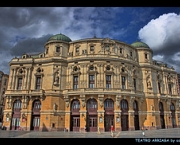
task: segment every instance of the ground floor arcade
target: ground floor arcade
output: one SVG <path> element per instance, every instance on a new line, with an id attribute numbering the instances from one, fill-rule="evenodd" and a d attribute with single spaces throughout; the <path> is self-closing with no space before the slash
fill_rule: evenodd
<path id="1" fill-rule="evenodd" d="M 132 97 L 128 97 L 106 96 L 103 95 L 95 97 L 89 96 L 88 95 L 85 97 L 70 97 L 67 99 L 64 97 L 54 97 L 48 96 L 43 100 L 37 97 L 31 98 L 27 104 L 24 104 L 24 100 L 20 98 L 14 98 L 11 109 L 7 109 L 4 111 L 5 117 L 4 115 L 3 125 L 6 126 L 7 130 L 23 130 L 46 131 L 71 131 L 78 132 L 82 131 L 93 132 L 101 131 L 102 132 L 106 131 L 110 131 L 111 125 L 113 125 L 115 131 L 140 130 L 142 126 L 148 129 L 153 129 L 168 128 L 179 127 L 179 113 L 174 102 L 167 103 L 167 101 L 159 100 L 146 99 L 142 100 L 141 98 Z"/>

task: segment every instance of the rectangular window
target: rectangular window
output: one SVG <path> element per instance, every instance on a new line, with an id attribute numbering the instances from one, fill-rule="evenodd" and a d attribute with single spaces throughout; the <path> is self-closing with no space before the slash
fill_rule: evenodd
<path id="1" fill-rule="evenodd" d="M 168 84 L 169 94 L 172 95 L 172 91 L 171 84 Z"/>
<path id="2" fill-rule="evenodd" d="M 58 52 L 60 52 L 60 47 L 56 47 L 56 52 L 60 53 Z"/>
<path id="3" fill-rule="evenodd" d="M 89 75 L 89 88 L 94 88 L 95 81 L 94 80 L 94 75 Z"/>
<path id="4" fill-rule="evenodd" d="M 136 90 L 136 79 L 134 77 L 133 81 L 134 85 L 134 90 Z"/>
<path id="5" fill-rule="evenodd" d="M 46 54 L 48 54 L 48 47 L 46 50 Z"/>
<path id="6" fill-rule="evenodd" d="M 131 50 L 130 55 L 132 58 L 132 52 Z"/>
<path id="7" fill-rule="evenodd" d="M 73 81 L 73 89 L 77 89 L 78 87 L 78 76 L 74 76 Z"/>
<path id="8" fill-rule="evenodd" d="M 158 88 L 160 95 L 161 93 L 161 86 L 159 81 L 158 83 Z"/>
<path id="9" fill-rule="evenodd" d="M 17 90 L 21 90 L 22 88 L 22 78 L 18 78 Z"/>
<path id="10" fill-rule="evenodd" d="M 120 48 L 120 52 L 122 55 L 122 48 Z"/>
<path id="11" fill-rule="evenodd" d="M 108 45 L 107 46 L 106 44 L 105 48 L 108 52 L 110 48 Z"/>
<path id="12" fill-rule="evenodd" d="M 148 59 L 147 53 L 145 53 L 145 59 Z"/>
<path id="13" fill-rule="evenodd" d="M 79 51 L 79 47 L 76 47 L 76 53 L 80 52 Z"/>
<path id="14" fill-rule="evenodd" d="M 126 85 L 125 82 L 126 84 L 126 80 L 125 76 L 122 76 L 121 79 L 122 85 L 122 89 L 126 89 Z"/>
<path id="15" fill-rule="evenodd" d="M 90 51 L 94 51 L 94 46 L 90 46 Z"/>
<path id="16" fill-rule="evenodd" d="M 106 88 L 111 88 L 111 75 L 106 75 Z"/>
<path id="17" fill-rule="evenodd" d="M 4 80 L 4 85 L 6 85 L 7 81 L 7 79 Z"/>
<path id="18" fill-rule="evenodd" d="M 36 90 L 40 90 L 41 88 L 41 77 L 39 76 L 37 77 L 36 78 Z"/>

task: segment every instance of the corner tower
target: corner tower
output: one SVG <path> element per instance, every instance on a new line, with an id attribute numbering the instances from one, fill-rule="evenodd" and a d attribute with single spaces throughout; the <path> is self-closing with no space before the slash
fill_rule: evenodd
<path id="1" fill-rule="evenodd" d="M 146 43 L 138 41 L 135 42 L 130 45 L 137 49 L 138 54 L 139 58 L 139 63 L 152 63 L 152 58 L 153 52 L 151 48 L 150 50 L 150 48 Z"/>
<path id="2" fill-rule="evenodd" d="M 60 56 L 67 57 L 68 50 L 69 44 L 69 42 L 73 41 L 70 38 L 63 34 L 57 34 L 52 36 L 47 40 L 47 41 L 44 46 L 45 50 L 45 57 L 49 57 Z"/>

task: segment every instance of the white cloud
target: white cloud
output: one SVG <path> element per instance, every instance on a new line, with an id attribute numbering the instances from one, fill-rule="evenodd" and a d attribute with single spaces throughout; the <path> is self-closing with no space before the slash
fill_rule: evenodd
<path id="1" fill-rule="evenodd" d="M 174 54 L 172 58 L 172 60 L 176 61 L 180 61 L 180 52 L 179 52 L 175 54 Z"/>
<path id="2" fill-rule="evenodd" d="M 147 25 L 140 29 L 139 33 L 139 37 L 142 41 L 146 43 L 154 50 L 159 50 L 163 48 L 165 43 L 168 43 L 168 41 L 171 41 L 171 43 L 175 43 L 180 42 L 180 15 L 178 15 L 174 13 L 167 13 L 169 14 L 164 14 L 159 17 L 159 18 L 151 20 Z"/>
<path id="3" fill-rule="evenodd" d="M 153 59 L 158 61 L 162 61 L 163 63 L 164 57 L 163 55 L 156 55 L 152 57 L 154 58 Z"/>

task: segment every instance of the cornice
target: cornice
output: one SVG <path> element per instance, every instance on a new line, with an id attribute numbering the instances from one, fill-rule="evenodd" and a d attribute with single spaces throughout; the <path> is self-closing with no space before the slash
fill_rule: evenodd
<path id="1" fill-rule="evenodd" d="M 52 58 L 43 59 L 45 58 L 41 59 L 37 59 L 39 60 L 35 59 L 32 61 L 28 61 L 25 59 L 22 61 L 17 61 L 15 62 L 16 61 L 12 61 L 11 60 L 10 65 L 17 64 L 35 64 L 44 63 L 59 62 L 67 63 L 67 58 L 65 57 L 58 58 L 60 57 L 56 58 L 58 57 L 50 57 Z"/>
<path id="2" fill-rule="evenodd" d="M 162 67 L 164 68 L 160 67 L 150 64 L 146 65 L 148 64 L 142 64 L 144 65 L 140 64 L 139 63 L 140 68 L 150 68 L 154 70 L 159 70 L 160 71 L 167 72 L 176 73 L 176 71 L 170 68 L 168 68 Z"/>
<path id="3" fill-rule="evenodd" d="M 77 57 L 75 58 L 66 60 L 68 61 L 66 62 L 71 63 L 77 61 L 77 62 L 84 61 L 93 61 L 91 60 L 96 61 L 113 61 L 123 63 L 129 63 L 135 65 L 135 66 L 139 66 L 139 63 L 131 60 L 129 58 L 128 60 L 126 59 L 117 58 L 109 57 Z"/>

